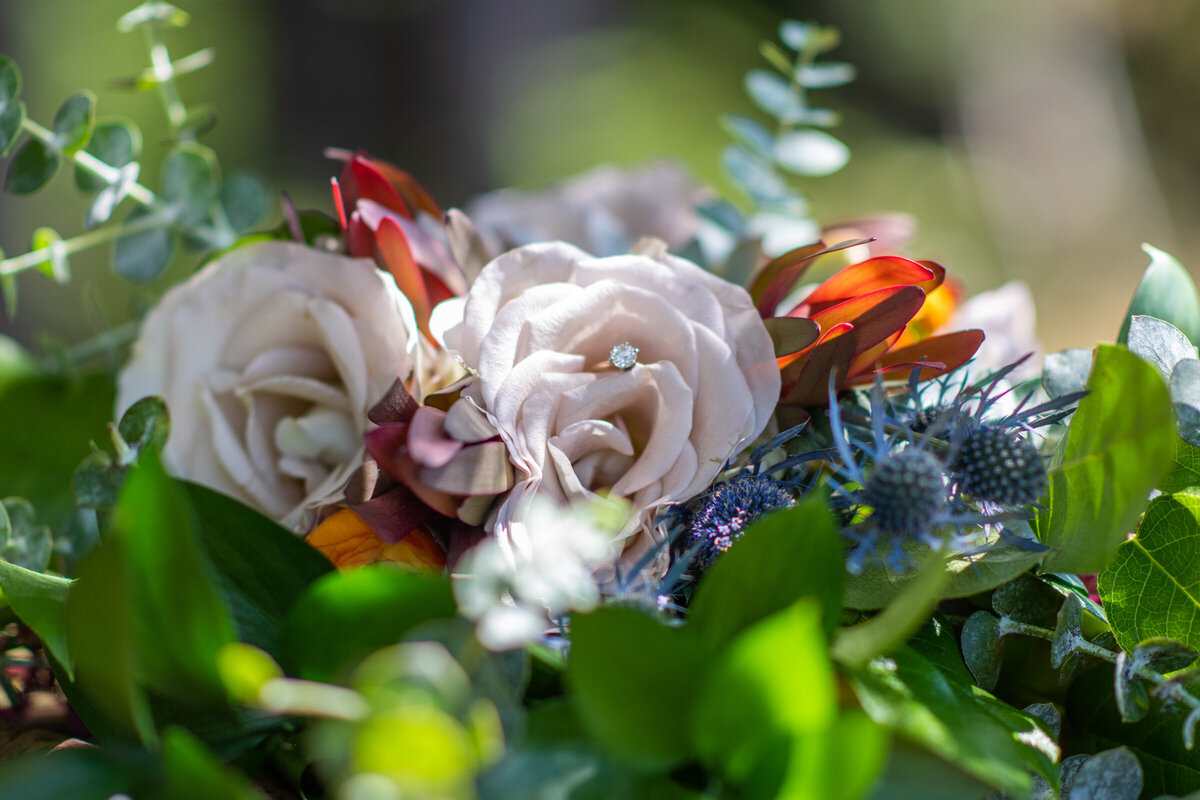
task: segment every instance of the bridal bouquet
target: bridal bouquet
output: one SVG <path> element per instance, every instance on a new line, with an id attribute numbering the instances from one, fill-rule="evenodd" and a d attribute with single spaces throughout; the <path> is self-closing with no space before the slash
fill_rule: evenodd
<path id="1" fill-rule="evenodd" d="M 49 126 L 27 116 L 17 64 L 0 58 L 0 141 L 9 193 L 33 193 L 66 167 L 89 198 L 85 232 L 69 239 L 39 228 L 32 251 L 0 260 L 9 314 L 27 270 L 67 282 L 72 253 L 104 242 L 124 279 L 166 288 L 141 320 L 49 358 L 0 341 L 0 541 L 6 726 L 0 798 L 813 798 L 1200 798 L 1200 559 L 1200 295 L 1183 266 L 1155 247 L 1115 342 L 1042 356 L 1032 333 L 1032 298 L 1018 283 L 967 299 L 947 267 L 905 254 L 914 222 L 893 214 L 834 224 L 811 219 L 796 181 L 837 171 L 848 156 L 832 111 L 810 105 L 811 94 L 853 80 L 849 64 L 823 60 L 838 34 L 815 24 L 785 21 L 744 85 L 764 117 L 729 116 L 725 168 L 744 196 L 722 199 L 667 161 L 629 170 L 601 168 L 539 192 L 501 191 L 447 210 L 408 172 L 361 151 L 329 150 L 336 175 L 326 210 L 297 210 L 284 195 L 278 226 L 265 226 L 273 194 L 250 174 L 223 175 L 176 83 L 207 56 L 170 60 L 165 41 L 184 12 L 152 1 L 123 16 L 118 27 L 147 35 L 155 65 L 132 83 L 161 91 L 173 131 L 156 189 L 140 182 L 141 136 L 131 123 L 97 118 L 91 93 L 68 97 Z"/>

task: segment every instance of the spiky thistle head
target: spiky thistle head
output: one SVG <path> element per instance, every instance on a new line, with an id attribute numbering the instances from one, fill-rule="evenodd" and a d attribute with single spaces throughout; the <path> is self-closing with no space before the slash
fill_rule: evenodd
<path id="1" fill-rule="evenodd" d="M 705 496 L 690 522 L 691 547 L 695 549 L 697 566 L 705 570 L 742 535 L 746 527 L 759 517 L 769 512 L 796 505 L 792 494 L 782 483 L 764 478 L 751 477 L 717 485 Z"/>
<path id="2" fill-rule="evenodd" d="M 1036 503 L 1047 490 L 1047 475 L 1044 463 L 1034 444 L 1017 430 L 1007 429 L 1000 425 L 977 423 L 967 427 L 953 462 L 952 470 L 962 492 L 971 498 L 1004 506 L 1024 506 Z"/>
<path id="3" fill-rule="evenodd" d="M 877 462 L 868 474 L 860 496 L 863 503 L 873 508 L 870 520 L 875 528 L 883 533 L 901 536 L 926 536 L 932 532 L 948 505 L 949 494 L 942 462 L 929 451 L 913 447 L 891 452 Z"/>

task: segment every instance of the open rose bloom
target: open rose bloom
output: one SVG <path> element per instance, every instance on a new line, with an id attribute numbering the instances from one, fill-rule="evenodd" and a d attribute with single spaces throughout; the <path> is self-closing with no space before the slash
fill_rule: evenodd
<path id="1" fill-rule="evenodd" d="M 503 255 L 484 267 L 461 307 L 461 317 L 445 333 L 445 342 L 478 377 L 474 398 L 501 434 L 518 473 L 516 485 L 496 516 L 493 533 L 512 556 L 530 545 L 520 534 L 530 499 L 535 496 L 561 504 L 602 495 L 628 499 L 634 512 L 617 537 L 626 539 L 625 560 L 635 560 L 662 536 L 652 524 L 656 510 L 694 496 L 709 485 L 728 458 L 755 439 L 765 428 L 780 393 L 780 377 L 770 338 L 747 292 L 666 251 L 655 241 L 634 254 L 597 258 L 562 242 L 526 246 Z M 612 350 L 625 343 L 637 348 L 637 362 L 624 370 Z M 442 320 L 457 312 L 453 307 L 440 310 Z"/>
<path id="2" fill-rule="evenodd" d="M 395 380 L 411 376 L 418 341 L 412 307 L 391 278 L 369 260 L 348 258 L 289 243 L 269 242 L 244 246 L 214 261 L 190 279 L 169 291 L 146 318 L 131 362 L 121 375 L 117 404 L 118 415 L 144 395 L 163 395 L 171 412 L 173 429 L 163 455 L 165 464 L 176 475 L 223 491 L 302 532 L 311 527 L 319 509 L 339 499 L 349 476 L 361 465 L 367 412 Z"/>

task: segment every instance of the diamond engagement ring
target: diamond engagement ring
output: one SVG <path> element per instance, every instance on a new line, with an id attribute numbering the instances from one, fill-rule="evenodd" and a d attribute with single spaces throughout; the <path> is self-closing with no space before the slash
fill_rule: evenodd
<path id="1" fill-rule="evenodd" d="M 610 352 L 609 363 L 614 367 L 620 370 L 625 371 L 632 369 L 637 362 L 639 348 L 633 346 L 628 342 L 624 342 L 613 347 Z"/>

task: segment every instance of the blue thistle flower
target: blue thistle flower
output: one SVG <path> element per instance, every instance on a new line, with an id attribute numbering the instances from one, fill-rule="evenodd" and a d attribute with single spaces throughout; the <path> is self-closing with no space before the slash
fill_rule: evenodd
<path id="1" fill-rule="evenodd" d="M 745 528 L 755 520 L 766 513 L 795 505 L 795 500 L 791 492 L 780 482 L 764 478 L 750 477 L 715 486 L 702 498 L 700 506 L 692 515 L 689 528 L 690 546 L 696 553 L 695 564 L 704 571 L 742 535 Z"/>
<path id="2" fill-rule="evenodd" d="M 861 500 L 872 508 L 871 522 L 881 533 L 903 536 L 920 536 L 937 527 L 939 519 L 948 505 L 949 495 L 943 464 L 930 452 L 912 447 L 891 453 L 878 462 L 867 476 L 865 484 L 860 493 Z"/>
<path id="3" fill-rule="evenodd" d="M 982 423 L 970 426 L 964 436 L 953 461 L 952 472 L 963 494 L 975 499 L 1005 506 L 1025 506 L 1037 503 L 1047 490 L 1048 479 L 1044 461 L 1031 441 L 1026 437 L 1001 425 Z"/>

